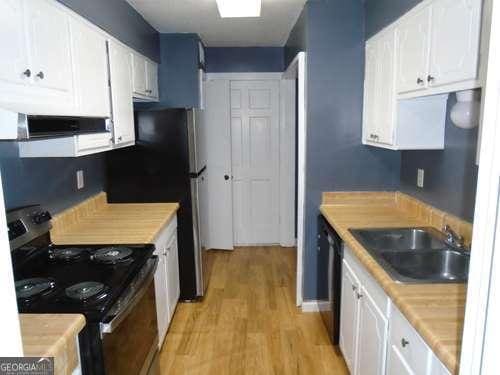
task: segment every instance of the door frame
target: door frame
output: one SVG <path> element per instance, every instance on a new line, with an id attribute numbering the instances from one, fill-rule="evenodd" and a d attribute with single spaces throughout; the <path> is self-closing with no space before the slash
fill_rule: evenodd
<path id="1" fill-rule="evenodd" d="M 486 80 L 483 89 L 483 107 L 481 132 L 479 148 L 480 160 L 474 220 L 471 258 L 467 292 L 466 307 L 460 365 L 460 375 L 487 374 L 496 373 L 500 365 L 496 341 L 499 327 L 498 317 L 500 310 L 499 291 L 498 291 L 500 267 L 500 180 L 500 151 L 498 147 L 500 140 L 500 71 L 498 67 L 500 63 L 500 3 L 493 1 L 491 5 L 491 31 L 489 35 L 489 52 L 487 57 Z"/>
<path id="2" fill-rule="evenodd" d="M 279 174 L 278 182 L 280 195 L 279 216 L 279 245 L 285 247 L 291 247 L 296 245 L 294 216 L 295 206 L 295 183 L 294 179 L 295 171 L 295 157 L 292 163 L 289 162 L 290 157 L 294 155 L 295 132 L 290 130 L 294 130 L 295 126 L 295 111 L 290 115 L 289 109 L 295 106 L 295 85 L 291 86 L 289 81 L 283 81 L 283 73 L 279 72 L 246 72 L 238 73 L 226 72 L 224 73 L 205 73 L 206 81 L 216 80 L 230 81 L 262 81 L 271 80 L 280 82 L 279 97 Z"/>
<path id="3" fill-rule="evenodd" d="M 307 57 L 306 52 L 301 51 L 297 54 L 285 71 L 282 76 L 282 80 L 293 80 L 295 86 L 296 78 L 298 81 L 298 89 L 296 94 L 297 100 L 297 125 L 298 129 L 297 150 L 297 227 L 297 259 L 296 282 L 296 305 L 301 306 L 303 302 L 303 279 L 304 257 L 305 249 L 304 249 L 305 219 L 305 197 L 306 175 L 307 120 L 307 84 L 306 63 Z M 295 96 L 293 106 L 295 108 Z"/>

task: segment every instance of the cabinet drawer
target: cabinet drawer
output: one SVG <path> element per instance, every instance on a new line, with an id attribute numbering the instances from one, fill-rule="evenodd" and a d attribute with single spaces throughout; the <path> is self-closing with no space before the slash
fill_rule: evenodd
<path id="1" fill-rule="evenodd" d="M 391 310 L 390 344 L 398 349 L 398 351 L 408 364 L 414 373 L 423 375 L 428 374 L 430 363 L 432 353 L 428 347 L 419 335 L 397 308 L 393 306 Z"/>
<path id="2" fill-rule="evenodd" d="M 100 133 L 96 134 L 92 134 L 78 135 L 76 140 L 77 152 L 80 152 L 94 149 L 110 147 L 111 145 L 111 133 Z"/>

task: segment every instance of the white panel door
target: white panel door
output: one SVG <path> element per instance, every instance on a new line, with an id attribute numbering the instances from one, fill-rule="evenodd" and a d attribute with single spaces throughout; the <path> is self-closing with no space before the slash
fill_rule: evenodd
<path id="1" fill-rule="evenodd" d="M 231 127 L 232 151 L 234 236 L 235 244 L 266 244 L 279 243 L 279 81 L 231 81 Z"/>
<path id="2" fill-rule="evenodd" d="M 418 13 L 403 21 L 398 27 L 397 48 L 398 60 L 397 89 L 398 93 L 421 90 L 427 87 L 427 76 L 429 60 L 429 47 L 430 27 L 431 9 L 429 5 Z"/>
<path id="3" fill-rule="evenodd" d="M 341 325 L 340 330 L 339 345 L 351 374 L 355 374 L 355 366 L 357 362 L 357 342 L 359 326 L 359 300 L 357 297 L 357 293 L 359 293 L 360 285 L 359 281 L 345 260 L 343 260 L 342 268 L 341 299 Z"/>
<path id="4" fill-rule="evenodd" d="M 477 78 L 481 21 L 481 0 L 441 0 L 435 2 L 432 8 L 432 24 L 430 66 L 428 80 L 430 86 L 438 86 Z"/>
<path id="5" fill-rule="evenodd" d="M 78 109 L 78 113 L 83 116 L 87 116 L 106 117 L 110 116 L 110 104 L 108 80 L 108 64 L 105 37 L 85 23 L 76 19 L 71 19 L 71 36 L 74 59 L 75 92 Z"/>
<path id="6" fill-rule="evenodd" d="M 43 0 L 25 2 L 28 31 L 29 44 L 33 66 L 33 78 L 37 86 L 43 87 L 67 93 L 71 93 L 73 86 L 72 73 L 69 16 L 48 1 Z"/>
<path id="7" fill-rule="evenodd" d="M 133 104 L 132 99 L 132 82 L 130 64 L 130 52 L 123 46 L 113 41 L 109 41 L 109 62 L 110 72 L 111 92 L 112 114 L 114 134 L 114 140 L 115 144 L 131 142 L 135 140 Z"/>
<path id="8" fill-rule="evenodd" d="M 29 65 L 26 40 L 24 13 L 24 1 L 16 0 L 2 0 L 0 3 L 0 49 L 2 53 L 0 60 L 0 83 L 2 92 L 7 91 L 11 85 L 25 85 L 31 83 L 33 75 L 33 68 Z"/>
<path id="9" fill-rule="evenodd" d="M 230 116 L 230 101 L 229 97 L 230 87 L 228 80 L 210 80 L 205 82 L 205 108 L 203 112 L 203 123 L 206 127 L 205 140 L 207 167 L 207 177 L 208 227 L 206 231 L 206 248 L 232 250 L 234 245 L 233 240 L 233 219 L 231 173 L 231 139 Z"/>
<path id="10" fill-rule="evenodd" d="M 395 85 L 395 31 L 389 31 L 377 42 L 377 70 L 375 108 L 376 129 L 375 133 L 376 137 L 376 142 L 392 145 L 394 140 L 394 128 L 396 112 Z"/>
<path id="11" fill-rule="evenodd" d="M 359 311 L 359 325 L 358 354 L 356 364 L 357 369 L 356 372 L 357 375 L 385 375 L 385 370 L 388 322 L 386 318 L 376 305 L 372 298 L 364 287 L 362 287 L 361 294 L 357 296 L 360 300 Z"/>

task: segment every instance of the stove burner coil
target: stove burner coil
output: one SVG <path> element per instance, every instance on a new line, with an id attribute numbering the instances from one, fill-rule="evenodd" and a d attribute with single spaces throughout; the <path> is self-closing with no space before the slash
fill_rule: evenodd
<path id="1" fill-rule="evenodd" d="M 54 290 L 56 285 L 54 280 L 46 278 L 29 278 L 27 279 L 23 279 L 15 282 L 15 286 L 17 298 L 24 299 L 28 299 L 39 296 L 47 294 Z"/>
<path id="2" fill-rule="evenodd" d="M 78 301 L 86 301 L 92 298 L 97 297 L 102 297 L 106 288 L 104 284 L 97 282 L 91 281 L 81 282 L 82 283 L 75 284 L 65 289 L 65 293 L 68 298 Z"/>
<path id="3" fill-rule="evenodd" d="M 124 247 L 106 247 L 108 248 L 103 248 L 96 251 L 92 257 L 92 259 L 99 263 L 112 264 L 125 261 L 129 259 L 132 254 L 132 250 L 128 248 Z"/>

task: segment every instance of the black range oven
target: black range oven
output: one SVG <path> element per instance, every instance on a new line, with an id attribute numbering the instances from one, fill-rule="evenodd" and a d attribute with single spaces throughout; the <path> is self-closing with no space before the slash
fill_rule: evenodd
<path id="1" fill-rule="evenodd" d="M 53 245 L 49 239 L 50 215 L 38 206 L 30 206 L 11 212 L 7 215 L 18 306 L 20 313 L 80 313 L 86 317 L 86 325 L 79 335 L 79 345 L 83 375 L 159 374 L 157 361 L 158 335 L 154 286 L 153 280 L 158 260 L 153 254 L 154 245 Z"/>

